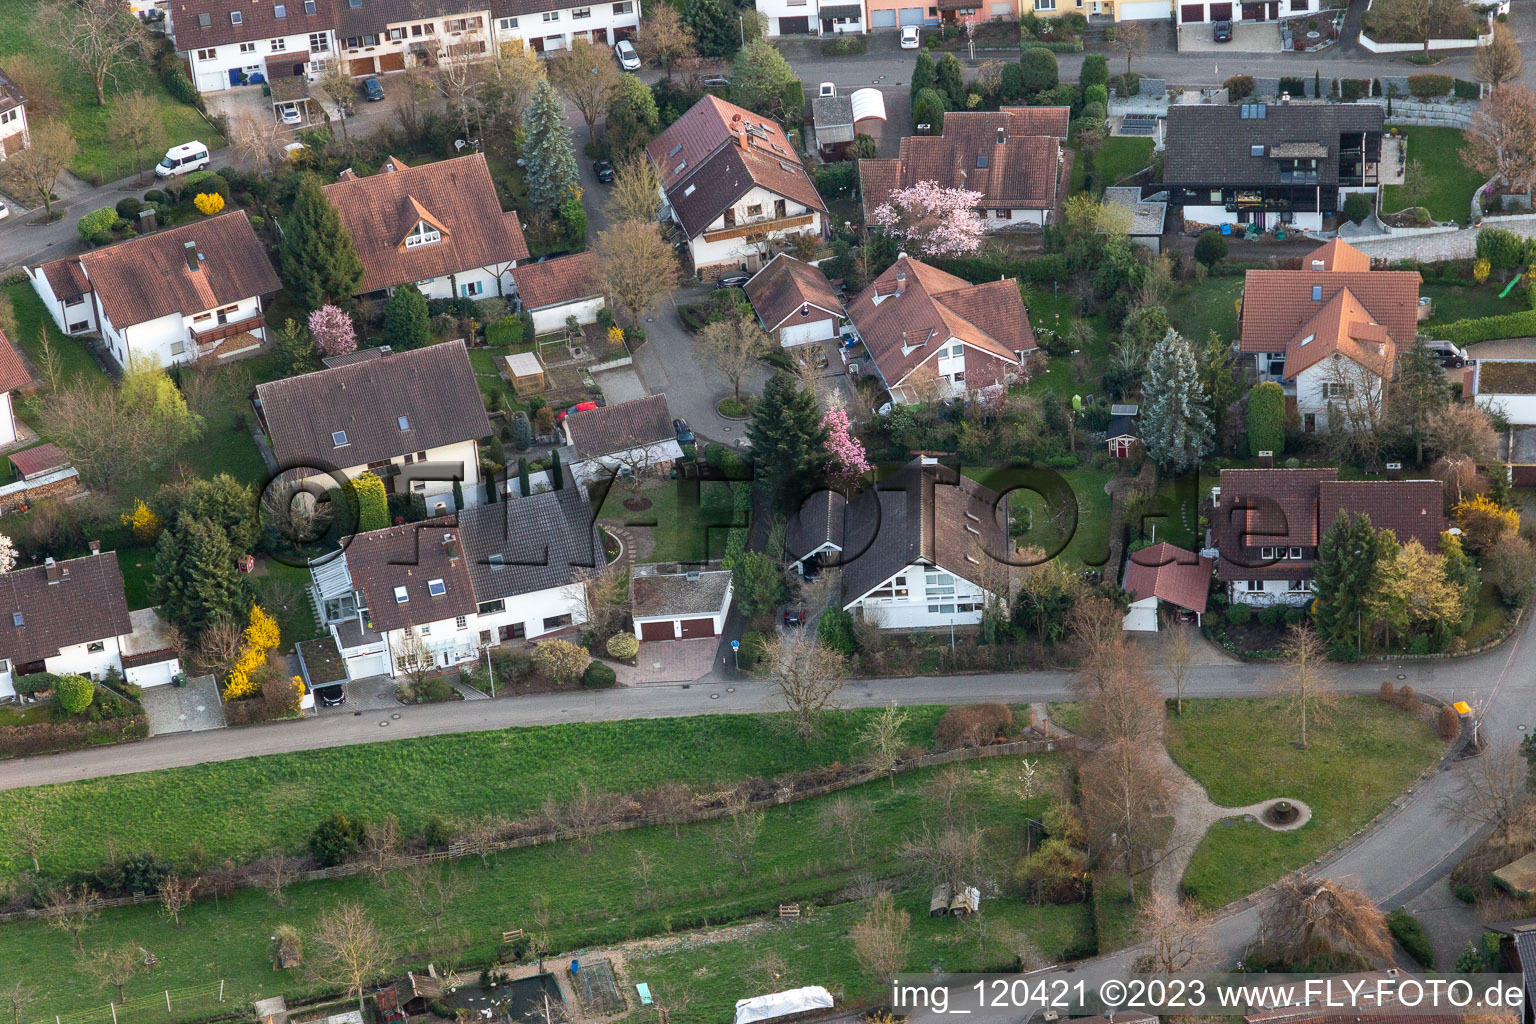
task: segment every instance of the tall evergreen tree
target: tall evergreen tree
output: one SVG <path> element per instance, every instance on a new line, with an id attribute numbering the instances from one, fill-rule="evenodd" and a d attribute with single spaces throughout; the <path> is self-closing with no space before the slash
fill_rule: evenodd
<path id="1" fill-rule="evenodd" d="M 1219 447 L 1224 450 L 1229 448 L 1232 442 L 1227 429 L 1228 411 L 1241 394 L 1243 385 L 1238 371 L 1236 355 L 1232 346 L 1212 329 L 1199 354 L 1201 381 L 1212 416 L 1215 437 Z"/>
<path id="2" fill-rule="evenodd" d="M 180 500 L 179 515 L 194 519 L 206 519 L 218 526 L 225 534 L 233 550 L 238 554 L 253 552 L 261 533 L 261 523 L 255 493 L 251 487 L 240 483 L 227 473 L 220 473 L 209 479 L 198 479 L 189 484 Z"/>
<path id="3" fill-rule="evenodd" d="M 809 392 L 800 390 L 793 375 L 778 371 L 769 379 L 748 427 L 756 478 L 763 483 L 777 510 L 788 513 L 797 509 L 803 497 L 822 485 L 826 460 L 826 432 L 816 400 Z"/>
<path id="4" fill-rule="evenodd" d="M 237 622 L 244 621 L 250 602 L 248 588 L 236 565 L 236 553 L 223 529 L 209 520 L 183 516 L 173 529 L 164 531 L 157 545 L 153 584 L 154 594 L 165 616 L 183 630 L 187 637 L 195 639 L 212 623 L 222 620 Z"/>
<path id="5" fill-rule="evenodd" d="M 1332 524 L 1320 540 L 1314 566 L 1314 612 L 1319 632 L 1332 646 L 1355 647 L 1363 629 L 1363 611 L 1375 579 L 1379 548 L 1369 514 L 1362 513 L 1353 518 L 1341 509 Z"/>
<path id="6" fill-rule="evenodd" d="M 707 58 L 720 58 L 729 56 L 739 45 L 742 32 L 734 6 L 729 6 L 721 0 L 686 0 L 683 13 L 683 21 L 694 35 L 698 54 Z"/>
<path id="7" fill-rule="evenodd" d="M 937 83 L 937 74 L 933 59 L 926 50 L 920 50 L 913 69 L 910 85 L 910 96 L 914 101 L 919 93 L 925 89 L 935 88 Z"/>
<path id="8" fill-rule="evenodd" d="M 965 91 L 963 71 L 958 59 L 953 53 L 945 53 L 940 59 L 937 66 L 937 88 L 947 97 L 951 109 L 965 110 Z"/>
<path id="9" fill-rule="evenodd" d="M 278 269 L 290 296 L 307 313 L 327 304 L 348 303 L 362 285 L 364 269 L 351 235 L 342 224 L 338 212 L 324 195 L 318 177 L 309 173 L 301 180 L 278 253 Z"/>
<path id="10" fill-rule="evenodd" d="M 530 101 L 525 122 L 527 140 L 523 153 L 527 163 L 526 176 L 530 202 L 533 207 L 554 214 L 567 199 L 576 194 L 579 187 L 571 131 L 565 123 L 563 105 L 547 81 L 541 78 Z"/>
<path id="11" fill-rule="evenodd" d="M 1143 392 L 1149 397 L 1143 418 L 1142 438 L 1148 452 L 1160 465 L 1178 471 L 1196 469 L 1211 450 L 1213 432 L 1195 358 L 1187 340 L 1170 329 L 1151 351 Z"/>
<path id="12" fill-rule="evenodd" d="M 430 342 L 430 317 L 425 299 L 414 283 L 406 283 L 396 288 L 385 304 L 381 316 L 381 333 L 384 340 L 395 352 L 422 348 Z"/>
<path id="13" fill-rule="evenodd" d="M 1283 388 L 1275 381 L 1265 381 L 1254 387 L 1249 393 L 1247 415 L 1248 439 L 1250 452 L 1268 451 L 1277 457 L 1285 451 L 1285 398 Z"/>
<path id="14" fill-rule="evenodd" d="M 1431 415 L 1449 403 L 1450 391 L 1444 370 L 1422 341 L 1415 339 L 1398 360 L 1396 376 L 1392 382 L 1388 408 L 1401 429 L 1411 438 L 1415 447 L 1416 461 L 1422 465 L 1424 457 L 1425 428 Z"/>

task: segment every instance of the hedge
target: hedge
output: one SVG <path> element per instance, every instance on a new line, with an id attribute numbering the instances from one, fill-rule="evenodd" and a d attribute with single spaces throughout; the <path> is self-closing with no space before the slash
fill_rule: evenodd
<path id="1" fill-rule="evenodd" d="M 1057 53 L 1075 53 L 1084 51 L 1084 44 L 1079 41 L 1048 41 L 1032 40 L 1027 45 L 1031 48 L 1045 49 Z"/>
<path id="2" fill-rule="evenodd" d="M 1433 949 L 1420 922 L 1402 907 L 1387 916 L 1386 922 L 1392 935 L 1402 946 L 1423 968 L 1432 969 L 1434 965 Z"/>
<path id="3" fill-rule="evenodd" d="M 997 280 L 1001 278 L 1013 278 L 1041 287 L 1067 279 L 1070 273 L 1064 254 L 1048 254 L 1027 260 L 1000 255 L 973 256 L 931 261 L 934 265 L 947 272 L 975 283 Z"/>
<path id="4" fill-rule="evenodd" d="M 1340 85 L 1341 99 L 1347 103 L 1361 98 L 1368 97 L 1372 94 L 1372 79 L 1342 79 Z"/>
<path id="5" fill-rule="evenodd" d="M 1488 317 L 1465 319 L 1449 323 L 1433 332 L 1436 338 L 1449 341 L 1462 346 L 1484 340 L 1536 336 L 1536 309 L 1515 313 Z"/>
<path id="6" fill-rule="evenodd" d="M 50 722 L 27 726 L 0 727 L 0 757 L 22 756 L 146 738 L 148 734 L 147 718 L 138 715 L 133 717 L 95 722 L 88 721 Z"/>
<path id="7" fill-rule="evenodd" d="M 102 233 L 111 231 L 121 219 L 115 209 L 111 207 L 103 207 L 82 216 L 77 223 L 77 230 L 81 238 L 88 240 Z"/>
<path id="8" fill-rule="evenodd" d="M 1306 94 L 1306 80 L 1299 77 L 1281 77 L 1278 83 L 1278 88 L 1281 93 L 1289 94 L 1292 98 L 1303 98 Z"/>
<path id="9" fill-rule="evenodd" d="M 1481 98 L 1481 86 L 1477 83 L 1454 79 L 1454 94 L 1457 98 L 1477 100 Z"/>
<path id="10" fill-rule="evenodd" d="M 162 76 L 163 82 L 168 92 L 178 101 L 192 106 L 200 110 L 204 109 L 204 103 L 201 95 L 179 62 L 167 66 Z"/>
<path id="11" fill-rule="evenodd" d="M 1228 78 L 1223 84 L 1228 92 L 1229 102 L 1237 102 L 1247 98 L 1253 94 L 1254 88 L 1254 78 L 1250 75 L 1238 75 Z"/>
<path id="12" fill-rule="evenodd" d="M 1418 74 L 1409 77 L 1409 87 L 1411 95 L 1418 98 L 1429 98 L 1450 95 L 1454 87 L 1454 79 L 1452 75 L 1436 74 Z"/>

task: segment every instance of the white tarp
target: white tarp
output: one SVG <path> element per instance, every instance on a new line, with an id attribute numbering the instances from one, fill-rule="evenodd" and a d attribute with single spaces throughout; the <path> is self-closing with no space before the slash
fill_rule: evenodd
<path id="1" fill-rule="evenodd" d="M 872 88 L 854 90 L 850 97 L 853 121 L 856 125 L 863 120 L 872 118 L 883 121 L 887 120 L 883 96 L 880 90 Z"/>
<path id="2" fill-rule="evenodd" d="M 735 1024 L 750 1024 L 750 1022 L 765 1021 L 814 1009 L 831 1008 L 834 1004 L 830 993 L 823 986 L 809 986 L 740 1000 L 736 1004 Z"/>

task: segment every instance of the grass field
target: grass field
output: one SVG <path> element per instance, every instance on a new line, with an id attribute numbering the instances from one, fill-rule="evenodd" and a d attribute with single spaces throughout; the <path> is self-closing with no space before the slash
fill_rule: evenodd
<path id="1" fill-rule="evenodd" d="M 156 103 L 167 147 L 197 139 L 214 149 L 224 146 L 224 140 L 195 109 L 173 100 L 145 61 L 137 59 L 119 72 L 116 83 L 107 83 L 107 107 L 98 107 L 91 77 L 58 55 L 39 34 L 36 15 L 42 6 L 41 0 L 6 0 L 0 22 L 0 67 L 13 55 L 26 54 L 34 58 L 43 76 L 33 87 L 49 94 L 77 141 L 78 151 L 70 168 L 81 177 L 97 185 L 134 173 L 132 152 L 111 138 L 110 127 L 117 110 L 114 100 L 139 89 Z M 34 127 L 47 119 L 37 102 L 29 105 L 29 119 Z M 153 163 L 161 153 L 144 153 L 145 163 Z"/>
<path id="2" fill-rule="evenodd" d="M 1419 204 L 1427 207 L 1434 220 L 1464 222 L 1469 218 L 1472 198 L 1484 181 L 1479 174 L 1466 168 L 1459 157 L 1462 147 L 1462 133 L 1459 129 L 1444 127 L 1410 127 L 1399 130 L 1408 138 L 1407 159 L 1423 163 L 1427 185 Z M 1383 212 L 1392 213 L 1408 207 L 1409 200 L 1402 186 L 1388 184 L 1385 188 L 1381 206 Z"/>
<path id="3" fill-rule="evenodd" d="M 827 827 L 824 798 L 764 811 L 762 830 L 745 872 L 716 848 L 714 822 L 684 826 L 677 838 L 664 826 L 598 836 L 589 854 L 572 844 L 507 851 L 483 867 L 477 859 L 454 865 L 456 895 L 437 931 L 422 917 L 398 879 L 386 890 L 368 876 L 290 887 L 285 908 L 264 891 L 239 890 L 217 902 L 202 901 L 184 913 L 181 931 L 150 907 L 109 911 L 84 935 L 87 949 L 125 943 L 152 950 L 160 961 L 152 976 L 128 983 L 129 997 L 223 978 L 237 1003 L 282 991 L 291 999 L 317 987 L 302 971 L 272 972 L 267 938 L 280 922 L 309 933 L 318 915 L 341 900 L 359 900 L 398 946 L 402 966 L 442 957 L 452 947 L 466 964 L 482 962 L 494 954 L 506 928 L 536 929 L 536 899 L 547 897 L 551 911 L 547 926 L 551 953 L 765 915 L 782 902 L 842 902 L 834 895 L 852 884 L 888 878 L 901 871 L 897 851 L 903 839 L 942 815 L 938 795 L 924 789 L 938 768 L 899 777 L 894 787 L 881 780 L 846 792 L 866 813 L 865 838 L 850 851 L 845 831 Z M 987 903 L 987 946 L 978 949 L 974 927 L 927 920 L 925 886 L 903 896 L 919 936 L 908 964 L 925 968 L 936 957 L 952 970 L 1012 966 L 1011 937 L 1019 933 L 1052 958 L 1085 938 L 1087 907 L 1034 909 L 1004 897 Z M 104 1002 L 77 973 L 69 936 L 28 921 L 0 927 L 0 958 L 38 990 L 39 1019 Z M 1005 871 L 1022 843 L 1026 816 L 1039 817 L 1049 799 L 1018 800 L 1015 759 L 960 764 L 970 781 L 966 810 L 985 824 L 989 871 Z M 793 962 L 802 973 L 853 979 L 846 925 L 863 910 L 856 907 L 811 916 Z M 719 977 L 710 991 L 734 1001 L 751 982 L 741 976 L 741 961 L 710 959 Z M 644 879 L 633 869 L 643 857 L 654 865 Z M 1045 756 L 1047 770 L 1064 771 L 1064 762 Z M 720 1017 L 701 1013 L 675 1019 L 702 1022 Z M 648 746 L 671 749 L 674 744 L 650 736 Z M 617 765 L 598 748 L 592 761 Z M 657 964 L 657 979 L 671 975 L 667 964 Z M 529 797 L 543 788 L 529 777 Z M 737 736 L 737 746 L 764 749 Z M 749 721 L 758 734 L 772 733 Z"/>
<path id="4" fill-rule="evenodd" d="M 46 334 L 65 380 L 97 380 L 105 382 L 106 376 L 79 340 L 68 337 L 59 332 L 42 301 L 27 281 L 19 281 L 4 286 L 3 291 L 10 298 L 17 322 L 17 334 L 10 340 L 20 347 L 34 367 L 38 364 L 42 353 L 41 336 Z"/>
<path id="5" fill-rule="evenodd" d="M 1438 757 L 1444 747 L 1425 723 L 1372 697 L 1344 697 L 1327 725 L 1310 727 L 1308 750 L 1298 748 L 1293 718 L 1279 699 L 1186 701 L 1183 717 L 1170 717 L 1165 735 L 1172 758 L 1206 788 L 1212 800 L 1224 806 L 1241 806 L 1282 795 L 1305 801 L 1313 810 L 1312 822 L 1297 831 L 1277 834 L 1254 822 L 1215 824 L 1196 850 L 1183 878 L 1184 889 L 1206 906 L 1218 907 L 1256 890 L 1316 858 L 1366 824 Z"/>
<path id="6" fill-rule="evenodd" d="M 1101 194 L 1104 188 L 1113 186 L 1149 165 L 1153 154 L 1153 141 L 1149 138 L 1127 137 L 1110 137 L 1105 139 L 1095 158 L 1096 183 L 1095 191 Z M 1083 189 L 1087 173 L 1084 163 L 1081 150 L 1074 150 L 1074 163 L 1071 179 L 1071 191 L 1075 193 Z"/>
<path id="7" fill-rule="evenodd" d="M 727 534 L 732 523 L 731 484 L 720 481 L 700 481 L 694 478 L 648 484 L 640 494 L 652 503 L 648 508 L 632 512 L 623 505 L 632 493 L 622 481 L 616 481 L 603 501 L 599 517 L 614 519 L 637 530 L 649 530 L 656 546 L 646 560 L 658 562 L 718 560 L 724 553 Z"/>
<path id="8" fill-rule="evenodd" d="M 1238 275 L 1209 277 L 1199 286 L 1186 286 L 1174 294 L 1166 304 L 1170 322 L 1182 334 L 1196 344 L 1203 344 L 1213 329 L 1224 340 L 1230 341 L 1237 336 L 1237 314 L 1235 304 L 1242 292 L 1245 277 Z"/>
<path id="9" fill-rule="evenodd" d="M 1420 296 L 1433 299 L 1434 318 L 1425 322 L 1426 328 L 1462 319 L 1487 317 L 1521 311 L 1525 303 L 1522 286 L 1518 286 L 1508 299 L 1499 299 L 1498 294 L 1504 285 L 1491 283 L 1480 286 L 1471 286 L 1424 283 L 1420 285 Z"/>
<path id="10" fill-rule="evenodd" d="M 261 855 L 273 849 L 300 851 L 316 823 L 332 810 L 370 820 L 388 812 L 396 814 L 406 835 L 419 834 L 431 815 L 452 821 L 491 811 L 510 818 L 537 809 L 547 795 L 558 799 L 573 792 L 580 779 L 605 792 L 628 792 L 674 779 L 697 787 L 754 775 L 766 777 L 857 757 L 857 733 L 873 711 L 831 713 L 819 738 L 807 744 L 794 739 L 769 715 L 723 716 L 530 727 L 299 752 L 9 791 L 0 802 L 0 836 L 20 817 L 39 822 L 52 839 L 43 860 L 44 873 L 55 876 L 100 863 L 110 842 L 119 850 L 148 850 L 179 862 L 196 848 L 216 861 Z M 940 707 L 913 709 L 906 734 L 915 745 L 929 746 Z M 8 850 L 0 861 L 0 877 L 17 877 L 23 863 Z"/>
<path id="11" fill-rule="evenodd" d="M 1109 351 L 1109 334 L 1104 315 L 1083 318 L 1093 330 L 1093 336 L 1085 351 L 1091 363 L 1086 379 L 1075 380 L 1071 356 L 1050 357 L 1046 371 L 1026 384 L 1027 390 L 1034 392 L 1051 391 L 1064 398 L 1080 393 L 1097 393 Z M 1024 300 L 1033 327 L 1050 329 L 1060 334 L 1065 332 L 1072 319 L 1076 318 L 1074 299 L 1064 290 L 1054 296 L 1050 291 L 1025 288 Z"/>

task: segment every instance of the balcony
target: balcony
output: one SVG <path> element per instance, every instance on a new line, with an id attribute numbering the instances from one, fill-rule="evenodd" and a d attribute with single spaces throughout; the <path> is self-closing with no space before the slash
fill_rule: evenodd
<path id="1" fill-rule="evenodd" d="M 765 219 L 704 232 L 703 239 L 707 242 L 714 242 L 746 237 L 750 235 L 778 233 L 811 227 L 815 219 L 814 213 L 808 212 L 804 214 L 773 219 Z"/>
<path id="2" fill-rule="evenodd" d="M 200 350 L 241 333 L 252 333 L 264 327 L 264 315 L 259 313 L 251 317 L 236 321 L 231 321 L 202 330 L 192 329 L 192 337 Z"/>

